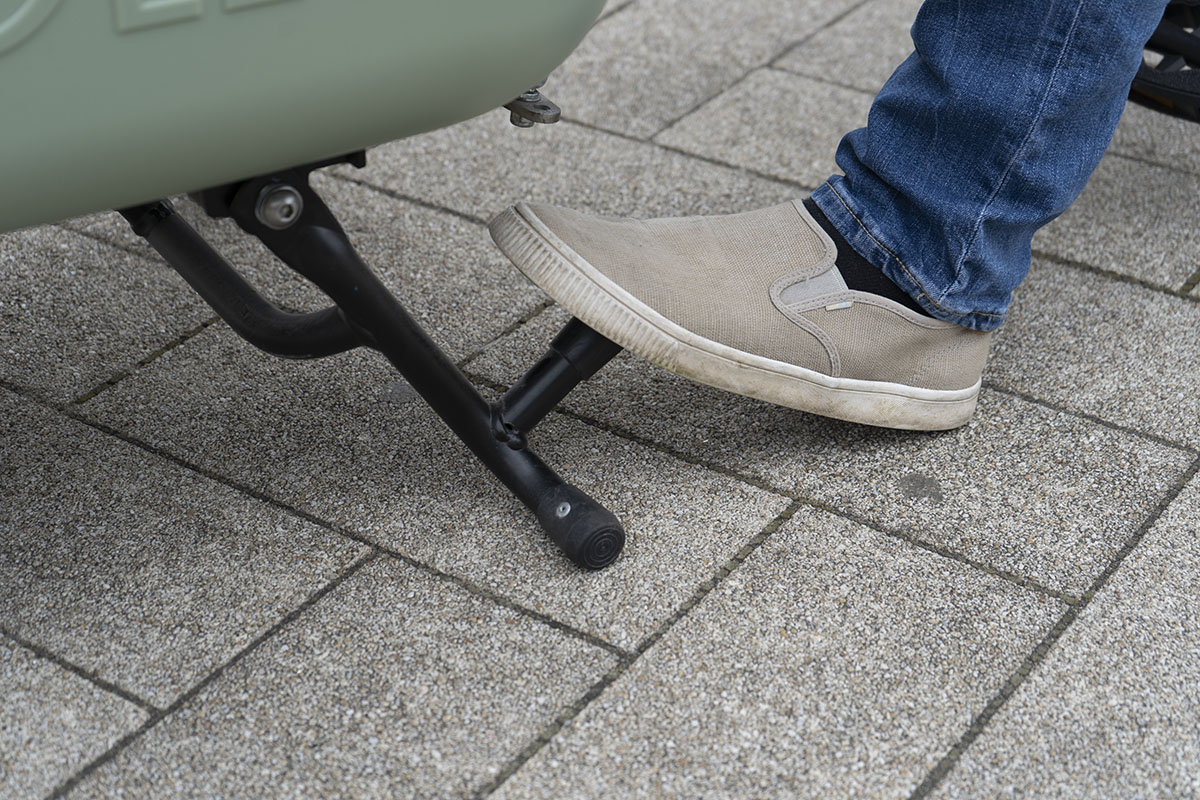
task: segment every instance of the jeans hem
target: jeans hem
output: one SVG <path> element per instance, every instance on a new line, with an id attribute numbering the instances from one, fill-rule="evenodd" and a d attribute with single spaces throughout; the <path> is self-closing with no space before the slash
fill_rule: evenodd
<path id="1" fill-rule="evenodd" d="M 979 310 L 965 311 L 947 308 L 936 302 L 907 264 L 869 229 L 863 219 L 863 215 L 852 208 L 849 200 L 829 180 L 812 193 L 812 198 L 833 225 L 857 253 L 878 268 L 934 318 L 979 331 L 994 331 L 1002 325 L 1005 314 Z"/>

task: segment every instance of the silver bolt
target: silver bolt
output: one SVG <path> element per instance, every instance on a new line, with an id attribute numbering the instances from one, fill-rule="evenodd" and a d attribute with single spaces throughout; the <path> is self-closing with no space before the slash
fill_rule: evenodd
<path id="1" fill-rule="evenodd" d="M 557 517 L 561 519 L 566 517 L 571 512 L 572 507 L 568 502 L 564 502 L 557 506 L 555 512 Z"/>
<path id="2" fill-rule="evenodd" d="M 263 225 L 274 230 L 283 230 L 293 225 L 301 216 L 303 209 L 303 199 L 298 190 L 287 184 L 274 184 L 264 188 L 260 194 L 255 209 L 256 217 Z"/>

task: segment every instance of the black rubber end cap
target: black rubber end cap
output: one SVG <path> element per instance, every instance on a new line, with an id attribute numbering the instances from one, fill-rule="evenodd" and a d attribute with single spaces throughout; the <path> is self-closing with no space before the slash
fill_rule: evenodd
<path id="1" fill-rule="evenodd" d="M 587 569 L 598 570 L 610 565 L 620 554 L 625 542 L 625 533 L 618 519 L 609 511 L 585 493 L 572 486 L 564 484 L 547 491 L 539 503 L 536 515 L 540 523 L 550 537 L 576 565 Z"/>

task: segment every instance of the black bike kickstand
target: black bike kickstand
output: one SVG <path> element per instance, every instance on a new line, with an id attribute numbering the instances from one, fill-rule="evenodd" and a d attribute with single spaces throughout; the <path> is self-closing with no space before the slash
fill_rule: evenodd
<path id="1" fill-rule="evenodd" d="M 231 216 L 243 230 L 261 240 L 282 261 L 324 291 L 335 304 L 319 312 L 286 313 L 263 298 L 164 201 L 120 210 L 136 232 L 145 238 L 239 335 L 266 352 L 290 358 L 316 358 L 366 345 L 381 352 L 465 444 L 534 514 L 551 539 L 580 567 L 602 569 L 617 558 L 625 542 L 624 530 L 614 515 L 579 489 L 565 482 L 530 450 L 525 437 L 579 382 L 588 379 L 622 349 L 575 319 L 555 339 L 546 355 L 496 403 L 490 405 L 391 294 L 356 253 L 332 213 L 309 184 L 309 174 L 316 168 L 339 162 L 363 163 L 362 153 L 205 190 L 194 197 L 211 216 Z"/>

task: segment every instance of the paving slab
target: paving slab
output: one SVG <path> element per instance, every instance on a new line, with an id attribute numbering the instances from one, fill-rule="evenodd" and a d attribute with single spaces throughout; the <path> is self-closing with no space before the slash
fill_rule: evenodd
<path id="1" fill-rule="evenodd" d="M 1066 592 L 1082 592 L 1184 471 L 1191 457 L 1187 452 L 1002 393 L 984 390 L 976 416 L 966 427 L 943 433 L 892 431 L 819 418 L 695 384 L 624 354 L 566 399 L 567 407 L 591 419 L 598 419 L 688 457 L 764 481 L 774 488 L 818 501 L 986 564 Z M 549 338 L 567 316 L 554 308 L 494 345 L 469 368 L 500 383 L 508 381 L 521 357 Z"/>
<path id="2" fill-rule="evenodd" d="M 778 67 L 817 79 L 856 88 L 874 95 L 878 92 L 894 70 L 914 50 L 910 30 L 924 0 L 874 0 L 855 9 L 836 22 L 800 44 L 776 63 Z"/>
<path id="3" fill-rule="evenodd" d="M 933 796 L 942 798 L 961 797 L 1029 796 L 1073 798 L 1200 797 L 1200 646 L 1200 483 L 1194 479 L 1126 560 L 969 749 Z"/>
<path id="4" fill-rule="evenodd" d="M 364 568 L 204 689 L 192 700 L 83 782 L 71 796 L 80 798 L 145 797 L 289 798 L 294 797 L 464 797 L 491 778 L 551 721 L 617 663 L 615 655 L 406 565 L 383 559 Z"/>
<path id="5" fill-rule="evenodd" d="M 1200 341 L 1195 334 L 1200 318 L 1200 303 L 1066 266 L 1036 260 L 1029 279 L 1019 289 L 1006 324 L 997 335 L 987 375 L 992 384 L 1195 448 L 1200 442 Z"/>
<path id="6" fill-rule="evenodd" d="M 647 138 L 737 81 L 749 70 L 766 64 L 798 41 L 816 32 L 853 5 L 858 0 L 805 0 L 784 4 L 753 0 L 733 4 L 710 0 L 643 0 L 599 22 L 572 56 L 553 73 L 546 87 L 549 96 L 564 107 L 564 115 L 607 129 L 638 137 Z"/>
<path id="7" fill-rule="evenodd" d="M 338 169 L 338 173 L 486 221 L 518 200 L 548 202 L 606 214 L 649 216 L 728 213 L 780 202 L 798 196 L 798 188 L 654 146 L 566 122 L 527 130 L 516 129 L 507 122 L 507 112 L 494 112 L 457 126 L 372 149 L 365 170 Z"/>
<path id="8" fill-rule="evenodd" d="M 401 391 L 391 370 L 376 355 L 360 354 L 316 364 L 292 364 L 258 358 L 228 332 L 213 327 L 83 407 L 84 412 L 110 426 L 301 509 L 625 647 L 634 648 L 788 504 L 786 499 L 570 420 L 552 418 L 530 436 L 533 446 L 553 468 L 607 505 L 624 521 L 629 539 L 624 557 L 601 573 L 582 573 L 556 550 L 528 512 L 483 469 L 424 404 Z"/>
<path id="9" fill-rule="evenodd" d="M 5 500 L 0 512 L 0 622 L 19 635 L 162 708 L 277 622 L 348 565 L 364 547 L 5 391 L 0 391 L 0 474 Z"/>
<path id="10" fill-rule="evenodd" d="M 1200 127 L 1194 122 L 1169 116 L 1128 102 L 1109 148 L 1111 152 L 1152 161 L 1200 175 Z"/>
<path id="11" fill-rule="evenodd" d="M 77 409 L 81 413 L 200 468 L 228 477 L 256 492 L 265 491 L 271 478 L 285 465 L 305 451 L 308 442 L 326 435 L 337 436 L 343 419 L 359 419 L 381 404 L 403 416 L 404 410 L 390 401 L 399 376 L 381 356 L 362 349 L 316 361 L 298 361 L 276 358 L 260 352 L 222 326 L 213 326 Z M 335 446 L 352 450 L 355 439 L 347 437 Z M 405 441 L 393 443 L 397 451 L 407 448 Z"/>
<path id="12" fill-rule="evenodd" d="M 1081 196 L 1069 210 L 1038 233 L 1033 240 L 1033 250 L 1050 256 L 1094 266 L 1175 291 L 1194 273 L 1196 264 L 1200 262 L 1200 247 L 1189 215 L 1182 212 L 1200 192 L 1199 176 L 1111 154 L 1103 159 Z"/>
<path id="13" fill-rule="evenodd" d="M 811 187 L 819 185 L 838 170 L 833 156 L 844 133 L 866 124 L 871 95 L 774 69 L 762 69 L 752 73 L 744 80 L 655 137 L 656 142 Z"/>
<path id="14" fill-rule="evenodd" d="M 1064 610 L 1060 603 L 823 512 L 806 508 L 776 533 L 497 792 L 496 798 L 687 797 L 906 797 L 957 738 Z"/>
<path id="15" fill-rule="evenodd" d="M 0 355 L 0 378 L 55 402 L 68 402 L 122 371 L 134 368 L 139 361 L 211 316 L 206 307 L 174 273 L 164 267 L 54 225 L 0 234 Z"/>
<path id="16" fill-rule="evenodd" d="M 42 797 L 85 764 L 102 753 L 145 721 L 148 712 L 57 665 L 41 658 L 9 639 L 0 638 L 0 739 L 0 795 L 11 798 Z"/>

